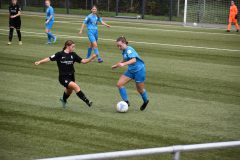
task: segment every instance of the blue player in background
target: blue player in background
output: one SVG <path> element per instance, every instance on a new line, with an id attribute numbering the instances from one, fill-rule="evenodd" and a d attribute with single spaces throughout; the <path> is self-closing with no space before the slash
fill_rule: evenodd
<path id="1" fill-rule="evenodd" d="M 137 90 L 141 96 L 143 100 L 143 103 L 139 110 L 143 111 L 146 108 L 149 102 L 146 90 L 144 88 L 144 83 L 146 76 L 146 74 L 145 65 L 143 61 L 139 56 L 138 54 L 132 47 L 128 46 L 128 43 L 125 37 L 119 37 L 117 40 L 117 47 L 124 52 L 122 52 L 123 60 L 119 62 L 112 66 L 112 70 L 113 69 L 120 67 L 123 67 L 127 65 L 128 65 L 128 69 L 120 78 L 117 84 L 117 86 L 119 89 L 120 94 L 123 100 L 129 105 L 129 102 L 126 90 L 124 86 L 126 84 L 132 80 L 133 78 L 135 81 Z"/>
<path id="2" fill-rule="evenodd" d="M 51 33 L 51 30 L 54 23 L 54 10 L 52 6 L 51 5 L 51 1 L 49 0 L 45 0 L 45 4 L 47 8 L 46 11 L 46 16 L 45 27 L 45 31 L 47 35 L 48 39 L 48 40 L 47 44 L 51 44 L 52 42 L 55 43 L 57 38 Z"/>
<path id="3" fill-rule="evenodd" d="M 103 62 L 102 58 L 100 57 L 100 53 L 99 53 L 97 41 L 98 41 L 98 22 L 99 22 L 104 25 L 108 27 L 110 27 L 110 25 L 106 24 L 102 19 L 97 13 L 97 7 L 95 6 L 93 6 L 91 10 L 92 13 L 87 16 L 83 22 L 82 26 L 80 30 L 79 34 L 82 34 L 83 30 L 85 25 L 87 25 L 88 32 L 88 36 L 89 40 L 90 41 L 86 58 L 89 58 L 91 55 L 93 49 L 94 51 L 94 57 L 96 57 L 97 55 L 98 61 L 99 63 Z"/>

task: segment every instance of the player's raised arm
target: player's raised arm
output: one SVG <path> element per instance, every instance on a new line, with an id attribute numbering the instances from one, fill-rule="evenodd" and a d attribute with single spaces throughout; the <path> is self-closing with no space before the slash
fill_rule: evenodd
<path id="1" fill-rule="evenodd" d="M 46 58 L 45 58 L 41 60 L 35 62 L 35 65 L 38 65 L 49 62 L 50 60 L 50 58 L 48 57 Z"/>

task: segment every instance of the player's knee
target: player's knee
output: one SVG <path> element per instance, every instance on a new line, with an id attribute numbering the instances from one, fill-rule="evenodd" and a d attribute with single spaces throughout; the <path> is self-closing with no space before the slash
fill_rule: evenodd
<path id="1" fill-rule="evenodd" d="M 116 84 L 117 88 L 122 88 L 124 86 L 119 82 Z"/>
<path id="2" fill-rule="evenodd" d="M 138 93 L 140 93 L 140 94 L 144 92 L 144 88 L 137 88 Z"/>

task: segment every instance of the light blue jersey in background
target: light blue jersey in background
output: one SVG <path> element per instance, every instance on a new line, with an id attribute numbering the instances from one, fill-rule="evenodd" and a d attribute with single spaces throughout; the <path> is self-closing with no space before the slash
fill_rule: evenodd
<path id="1" fill-rule="evenodd" d="M 46 10 L 46 19 L 47 19 L 51 18 L 49 17 L 52 16 L 51 21 L 54 21 L 54 11 L 53 7 L 49 6 Z"/>
<path id="2" fill-rule="evenodd" d="M 82 22 L 87 25 L 88 30 L 97 30 L 98 28 L 98 22 L 102 23 L 100 22 L 102 22 L 102 18 L 98 17 L 96 17 L 98 16 L 94 14 L 90 14 L 85 18 L 86 19 Z"/>

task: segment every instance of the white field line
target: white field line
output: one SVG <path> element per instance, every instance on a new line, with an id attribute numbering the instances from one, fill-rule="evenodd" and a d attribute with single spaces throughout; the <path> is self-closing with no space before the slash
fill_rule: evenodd
<path id="1" fill-rule="evenodd" d="M 229 33 L 231 34 L 217 33 L 202 32 L 194 31 L 190 31 L 176 30 L 162 29 L 150 28 L 134 27 L 117 26 L 111 26 L 111 28 L 121 28 L 139 30 L 155 31 L 173 32 L 182 33 L 202 34 L 213 35 L 229 36 L 240 36 L 240 34 L 233 34 Z M 80 26 L 83 23 L 77 22 L 61 21 L 55 21 L 56 23 L 71 24 L 75 24 Z M 101 24 L 100 27 L 103 27 Z"/>
<path id="2" fill-rule="evenodd" d="M 161 24 L 151 23 L 137 22 L 133 21 L 135 22 L 125 21 L 126 22 L 120 21 L 108 20 L 108 22 L 117 23 L 132 24 L 142 24 L 150 26 L 170 26 L 174 27 L 177 25 L 173 24 Z M 79 16 L 79 19 L 77 17 L 73 17 L 61 15 L 58 15 L 54 17 L 68 20 L 70 19 L 75 20 L 83 21 L 84 19 L 80 17 L 83 17 L 83 15 Z M 23 13 L 22 15 L 24 16 L 37 17 L 45 18 L 45 16 L 40 14 L 39 15 L 35 14 L 32 14 L 28 15 Z M 219 30 L 224 31 L 223 29 L 215 28 L 202 28 L 200 29 L 204 29 Z M 192 28 L 197 28 L 195 27 L 189 26 L 185 26 L 183 27 Z M 7 13 L 0 13 L 1 14 L 9 14 Z M 236 35 L 234 34 L 226 34 L 229 35 Z M 203 31 L 202 33 L 204 33 Z M 220 32 L 219 34 L 221 34 Z"/>
<path id="3" fill-rule="evenodd" d="M 186 48 L 199 49 L 212 50 L 223 51 L 236 52 L 240 52 L 240 50 L 233 49 L 217 48 L 202 47 L 198 46 L 189 46 L 183 45 L 171 44 L 157 43 L 145 42 L 133 41 L 129 41 L 129 42 L 137 44 L 150 45 L 164 46 L 171 47 L 177 47 Z M 41 35 L 46 35 L 45 33 L 31 32 L 25 31 L 21 31 L 21 32 L 29 34 L 33 34 L 32 35 L 28 35 L 28 36 L 37 37 L 44 37 L 42 36 L 38 36 Z M 81 39 L 88 39 L 88 37 L 83 37 L 67 35 L 55 35 L 58 37 L 68 38 Z M 106 41 L 110 41 L 114 42 L 117 40 L 113 39 L 99 38 L 101 40 Z M 4 29 L 0 29 L 0 31 L 4 31 L 6 32 L 9 30 Z M 1 32 L 0 34 L 2 34 Z"/>

